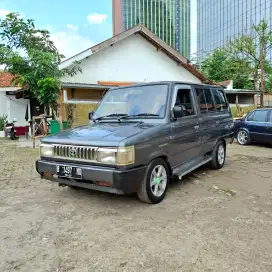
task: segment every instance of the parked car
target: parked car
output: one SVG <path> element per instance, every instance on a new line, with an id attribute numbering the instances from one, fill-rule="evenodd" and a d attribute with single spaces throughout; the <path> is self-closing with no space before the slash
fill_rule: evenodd
<path id="1" fill-rule="evenodd" d="M 239 120 L 235 120 L 235 129 L 236 133 L 235 134 L 237 141 L 240 145 L 246 145 L 252 142 L 265 143 L 272 143 L 272 109 L 266 108 L 257 109 L 250 112 L 245 116 Z"/>
<path id="2" fill-rule="evenodd" d="M 91 125 L 66 130 L 56 135 L 48 136 L 42 140 L 40 147 L 41 158 L 36 162 L 36 168 L 41 177 L 58 183 L 62 186 L 79 187 L 118 194 L 125 194 L 136 193 L 141 201 L 149 203 L 159 203 L 165 196 L 169 183 L 170 177 L 175 176 L 181 178 L 188 173 L 205 164 L 209 163 L 212 168 L 219 169 L 223 167 L 225 160 L 227 143 L 232 143 L 234 137 L 233 120 L 227 100 L 223 90 L 213 86 L 192 84 L 179 82 L 159 82 L 111 89 L 105 95 L 95 113 L 89 115 Z"/>

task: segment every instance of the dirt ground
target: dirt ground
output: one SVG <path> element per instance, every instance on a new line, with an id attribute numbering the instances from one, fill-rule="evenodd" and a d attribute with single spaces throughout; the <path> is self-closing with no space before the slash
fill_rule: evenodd
<path id="1" fill-rule="evenodd" d="M 130 271 L 168 272 L 173 271 L 272 271 L 272 148 L 256 146 L 241 147 L 235 144 L 229 146 L 226 164 L 222 170 L 216 171 L 202 168 L 187 176 L 182 182 L 178 181 L 172 184 L 165 200 L 157 205 L 149 205 L 139 202 L 135 196 L 118 196 L 78 189 L 60 188 L 55 184 L 40 179 L 34 170 L 34 162 L 38 154 L 38 149 L 18 148 L 9 141 L 0 141 L 0 234 L 0 271 L 36 271 L 53 271 L 57 272 L 72 271 Z"/>

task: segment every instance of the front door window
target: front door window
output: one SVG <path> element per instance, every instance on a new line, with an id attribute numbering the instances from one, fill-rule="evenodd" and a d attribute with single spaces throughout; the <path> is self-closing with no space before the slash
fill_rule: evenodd
<path id="1" fill-rule="evenodd" d="M 181 108 L 183 112 L 183 116 L 188 116 L 195 115 L 195 112 L 192 101 L 191 90 L 187 89 L 179 89 L 177 92 L 177 94 L 174 106 L 177 106 Z"/>

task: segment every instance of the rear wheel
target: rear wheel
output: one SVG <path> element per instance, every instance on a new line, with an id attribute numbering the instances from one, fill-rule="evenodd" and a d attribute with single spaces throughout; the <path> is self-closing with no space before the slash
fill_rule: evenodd
<path id="1" fill-rule="evenodd" d="M 246 145 L 250 143 L 249 133 L 243 129 L 240 129 L 237 133 L 237 142 L 241 145 Z"/>
<path id="2" fill-rule="evenodd" d="M 169 169 L 167 164 L 163 159 L 159 158 L 154 160 L 148 165 L 146 174 L 144 179 L 141 184 L 141 186 L 138 192 L 137 193 L 139 199 L 144 202 L 147 203 L 157 204 L 163 200 L 166 194 L 168 188 L 169 182 Z"/>
<path id="3" fill-rule="evenodd" d="M 210 163 L 211 168 L 216 169 L 220 169 L 224 166 L 226 154 L 226 147 L 224 142 L 223 141 L 219 141 L 215 146 L 212 153 L 212 161 Z"/>

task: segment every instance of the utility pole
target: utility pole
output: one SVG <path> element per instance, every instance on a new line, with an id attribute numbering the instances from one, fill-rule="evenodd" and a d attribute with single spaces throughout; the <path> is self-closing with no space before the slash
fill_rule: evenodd
<path id="1" fill-rule="evenodd" d="M 261 87 L 260 85 L 261 97 L 260 101 L 261 103 L 261 107 L 264 107 L 264 100 L 265 84 L 265 80 L 264 63 L 264 58 L 265 54 L 264 49 L 264 39 L 261 40 L 260 49 L 261 53 L 260 56 L 260 60 L 261 76 Z"/>

